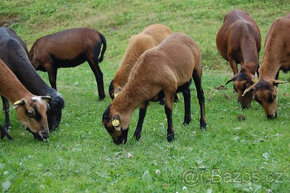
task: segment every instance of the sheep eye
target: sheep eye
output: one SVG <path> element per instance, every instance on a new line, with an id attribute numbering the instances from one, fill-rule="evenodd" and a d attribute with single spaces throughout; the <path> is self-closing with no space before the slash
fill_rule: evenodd
<path id="1" fill-rule="evenodd" d="M 27 113 L 27 116 L 31 118 L 33 118 L 33 114 L 31 113 Z"/>
<path id="2" fill-rule="evenodd" d="M 26 115 L 31 118 L 35 117 L 34 116 L 32 111 L 26 111 Z"/>

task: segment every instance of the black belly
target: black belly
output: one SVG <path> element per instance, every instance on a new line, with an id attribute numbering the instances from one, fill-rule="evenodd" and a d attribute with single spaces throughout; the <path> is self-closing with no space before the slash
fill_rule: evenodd
<path id="1" fill-rule="evenodd" d="M 87 60 L 86 56 L 83 54 L 81 54 L 75 58 L 71 60 L 61 59 L 57 58 L 53 58 L 54 62 L 57 66 L 59 68 L 74 67 L 79 65 L 83 63 Z"/>

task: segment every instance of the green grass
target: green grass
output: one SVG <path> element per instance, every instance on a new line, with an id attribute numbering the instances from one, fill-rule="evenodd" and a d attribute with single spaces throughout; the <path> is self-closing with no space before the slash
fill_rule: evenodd
<path id="1" fill-rule="evenodd" d="M 107 38 L 108 46 L 104 61 L 100 65 L 103 72 L 106 90 L 117 69 L 127 45 L 129 37 L 141 31 L 148 25 L 154 23 L 162 23 L 169 26 L 172 31 L 183 31 L 195 39 L 201 50 L 203 58 L 203 84 L 206 100 L 206 115 L 208 126 L 207 132 L 199 130 L 199 108 L 194 87 L 192 85 L 192 122 L 187 126 L 182 125 L 184 109 L 181 96 L 180 102 L 174 104 L 173 117 L 176 140 L 169 144 L 166 139 L 166 118 L 163 106 L 152 102 L 148 108 L 141 140 L 137 142 L 132 137 L 138 118 L 138 110 L 132 116 L 127 145 L 119 146 L 114 144 L 101 122 L 102 114 L 111 101 L 108 96 L 101 102 L 97 101 L 97 89 L 94 77 L 87 63 L 75 68 L 59 69 L 57 85 L 66 102 L 62 120 L 59 130 L 52 133 L 49 144 L 34 140 L 32 135 L 22 129 L 16 118 L 15 111 L 11 110 L 12 129 L 11 134 L 15 140 L 11 142 L 6 139 L 0 141 L 0 190 L 11 192 L 268 192 L 288 192 L 290 188 L 289 126 L 290 88 L 289 84 L 279 85 L 279 97 L 278 118 L 271 121 L 267 120 L 260 105 L 253 101 L 250 109 L 242 111 L 231 86 L 227 86 L 225 91 L 215 89 L 226 81 L 231 75 L 230 67 L 217 51 L 215 44 L 215 38 L 226 13 L 235 8 L 246 10 L 255 19 L 261 30 L 263 42 L 269 26 L 276 18 L 286 15 L 290 9 L 290 3 L 282 0 L 276 1 L 233 0 L 217 1 L 208 0 L 192 1 L 187 0 L 135 1 L 92 0 L 82 1 L 72 0 L 68 1 L 60 0 L 51 1 L 45 0 L 1 0 L 0 5 L 0 24 L 9 24 L 27 44 L 29 49 L 37 38 L 72 27 L 90 27 L 100 30 Z M 281 73 L 280 80 L 289 80 L 289 75 Z M 246 115 L 246 120 L 238 122 L 237 115 Z M 47 81 L 47 74 L 38 72 Z M 4 119 L 2 110 L 1 116 L 2 124 Z M 195 173 L 198 177 L 195 181 Z M 133 157 L 128 156 L 129 152 Z"/>

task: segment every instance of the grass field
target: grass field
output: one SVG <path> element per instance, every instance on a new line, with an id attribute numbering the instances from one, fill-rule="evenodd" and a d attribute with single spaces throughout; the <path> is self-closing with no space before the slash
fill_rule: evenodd
<path id="1" fill-rule="evenodd" d="M 230 84 L 225 90 L 216 90 L 232 75 L 229 64 L 220 56 L 215 45 L 215 38 L 226 13 L 235 8 L 246 10 L 256 21 L 262 33 L 263 46 L 266 32 L 274 20 L 287 14 L 290 10 L 290 1 L 218 0 L 181 0 L 163 0 L 159 1 L 125 0 L 120 1 L 108 0 L 67 1 L 61 0 L 0 0 L 0 25 L 11 26 L 30 48 L 35 40 L 45 35 L 74 27 L 90 27 L 100 30 L 106 37 L 108 46 L 104 61 L 100 65 L 103 72 L 106 92 L 125 51 L 129 37 L 141 31 L 148 25 L 154 23 L 161 23 L 169 26 L 172 31 L 181 31 L 186 33 L 198 43 L 203 56 L 203 85 L 206 101 L 206 115 L 208 127 L 206 131 L 199 130 L 199 108 L 194 87 L 192 84 L 192 122 L 187 126 L 182 125 L 184 108 L 181 94 L 179 102 L 174 104 L 173 117 L 176 140 L 169 144 L 166 139 L 166 128 L 167 122 L 163 106 L 152 102 L 148 108 L 141 140 L 137 142 L 132 138 L 138 117 L 138 109 L 132 116 L 127 145 L 116 146 L 101 123 L 102 114 L 111 101 L 108 94 L 104 101 L 99 102 L 95 79 L 87 63 L 75 68 L 59 69 L 57 84 L 58 90 L 63 96 L 66 103 L 60 128 L 51 134 L 50 142 L 45 143 L 34 140 L 32 135 L 23 129 L 16 118 L 15 110 L 11 109 L 12 129 L 10 133 L 15 141 L 0 140 L 0 189 L 5 192 L 181 192 L 289 192 L 290 188 L 290 130 L 290 84 L 279 85 L 279 96 L 278 119 L 267 121 L 262 109 L 258 103 L 253 102 L 250 109 L 242 111 L 237 101 L 237 97 Z M 280 73 L 280 79 L 290 81 L 289 74 Z M 242 121 L 237 120 L 237 115 L 244 115 L 247 119 Z M 47 73 L 39 73 L 48 84 Z M 1 123 L 4 119 L 4 114 L 1 110 Z M 260 62 L 263 51 L 262 47 Z"/>

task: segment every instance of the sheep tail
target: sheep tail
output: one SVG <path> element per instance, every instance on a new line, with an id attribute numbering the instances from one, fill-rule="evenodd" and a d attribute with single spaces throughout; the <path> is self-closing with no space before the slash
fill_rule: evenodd
<path id="1" fill-rule="evenodd" d="M 97 60 L 100 62 L 102 62 L 104 57 L 104 54 L 106 50 L 107 45 L 105 37 L 100 33 L 101 42 L 103 45 L 100 58 Z"/>

